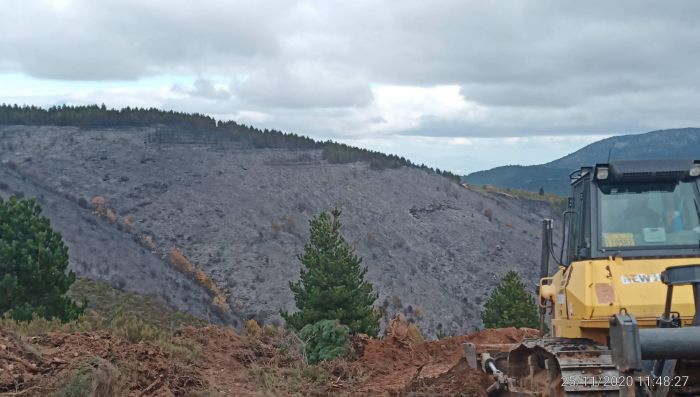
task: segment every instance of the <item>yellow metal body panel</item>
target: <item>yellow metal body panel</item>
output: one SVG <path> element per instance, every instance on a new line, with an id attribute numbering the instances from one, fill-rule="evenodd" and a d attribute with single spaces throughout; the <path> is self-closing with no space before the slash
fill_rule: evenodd
<path id="1" fill-rule="evenodd" d="M 663 313 L 668 288 L 660 280 L 660 273 L 668 267 L 700 263 L 700 258 L 633 259 L 627 260 L 619 258 L 591 260 L 575 262 L 566 268 L 562 267 L 551 279 L 551 284 L 556 289 L 556 293 L 552 298 L 552 336 L 575 338 L 581 337 L 594 339 L 600 343 L 607 344 L 609 317 L 625 309 L 636 318 L 641 327 L 654 327 L 656 319 Z M 672 305 L 672 311 L 679 312 L 684 323 L 690 323 L 695 313 L 691 286 L 674 287 Z"/>

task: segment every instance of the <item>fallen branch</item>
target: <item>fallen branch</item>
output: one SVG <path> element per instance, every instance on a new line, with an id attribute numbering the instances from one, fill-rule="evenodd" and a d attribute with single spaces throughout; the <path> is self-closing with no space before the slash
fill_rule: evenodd
<path id="1" fill-rule="evenodd" d="M 2 395 L 7 396 L 19 396 L 35 389 L 52 390 L 57 390 L 54 388 L 41 387 L 37 385 L 28 388 L 24 390 L 16 392 L 7 392 Z"/>

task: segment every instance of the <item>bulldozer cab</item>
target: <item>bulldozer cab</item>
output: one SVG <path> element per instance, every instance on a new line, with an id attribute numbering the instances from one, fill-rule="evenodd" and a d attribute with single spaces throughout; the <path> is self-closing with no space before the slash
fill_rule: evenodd
<path id="1" fill-rule="evenodd" d="M 689 160 L 659 160 L 655 161 L 620 161 L 583 168 L 571 174 L 571 194 L 565 214 L 566 232 L 565 242 L 566 254 L 562 259 L 563 265 L 582 260 L 622 256 L 629 258 L 689 256 L 698 256 L 700 252 L 700 191 L 698 187 L 700 172 L 700 162 Z"/>
<path id="2" fill-rule="evenodd" d="M 465 346 L 465 355 L 470 366 L 493 376 L 494 382 L 486 391 L 492 395 L 529 396 L 700 396 L 700 161 L 684 160 L 655 160 L 651 161 L 616 161 L 582 168 L 571 174 L 571 193 L 564 215 L 564 237 L 556 258 L 552 239 L 552 219 L 543 219 L 541 275 L 538 291 L 542 337 L 529 339 L 505 348 Z M 550 277 L 548 262 L 553 257 L 558 261 L 557 271 Z"/>

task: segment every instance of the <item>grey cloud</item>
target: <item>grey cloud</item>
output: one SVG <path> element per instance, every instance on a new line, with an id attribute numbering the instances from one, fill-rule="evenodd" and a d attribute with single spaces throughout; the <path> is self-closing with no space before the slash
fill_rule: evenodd
<path id="1" fill-rule="evenodd" d="M 488 122 L 471 123 L 460 121 L 453 121 L 424 117 L 419 127 L 400 133 L 404 135 L 438 137 L 500 137 L 570 135 L 604 135 L 647 132 L 652 130 L 693 126 L 700 124 L 697 109 L 700 102 L 700 92 L 690 88 L 678 88 L 671 87 L 655 91 L 653 96 L 644 91 L 624 91 L 616 94 L 592 96 L 582 100 L 579 106 L 557 107 L 543 107 L 499 106 L 490 108 L 491 115 Z"/>
<path id="2" fill-rule="evenodd" d="M 360 76 L 354 75 L 349 71 L 342 68 L 317 64 L 302 63 L 279 68 L 265 69 L 254 72 L 242 83 L 234 85 L 234 91 L 241 100 L 262 106 L 290 108 L 358 107 L 367 105 L 373 100 L 369 82 Z"/>
<path id="3" fill-rule="evenodd" d="M 657 87 L 656 82 L 643 79 L 639 76 L 629 77 L 614 77 L 601 75 L 596 77 L 586 76 L 577 77 L 573 76 L 557 81 L 532 83 L 527 81 L 515 82 L 505 82 L 498 84 L 478 83 L 462 86 L 460 91 L 462 95 L 483 105 L 492 106 L 544 108 L 555 108 L 576 106 L 597 97 L 622 95 L 632 93 L 647 92 L 663 89 L 663 87 Z"/>
<path id="4" fill-rule="evenodd" d="M 661 5 L 649 2 L 585 2 L 585 7 L 572 1 L 510 2 L 456 2 L 409 3 L 404 7 L 398 7 L 398 34 L 380 37 L 382 52 L 367 46 L 366 59 L 375 63 L 374 67 L 389 76 L 416 80 L 422 77 L 427 84 L 438 82 L 528 82 L 533 84 L 594 75 L 616 73 L 627 75 L 653 72 L 657 78 L 671 70 L 688 71 L 688 58 L 697 60 L 700 43 L 695 39 L 700 30 L 694 22 L 700 4 L 687 1 Z M 394 67 L 393 59 L 406 61 L 409 56 L 414 63 Z M 681 64 L 671 61 L 685 57 Z M 357 40 L 366 44 L 377 41 Z M 406 40 L 405 45 L 399 45 L 398 40 Z"/>
<path id="5" fill-rule="evenodd" d="M 243 110 L 269 114 L 269 127 L 336 136 L 376 135 L 370 127 L 383 117 L 374 110 L 371 85 L 393 84 L 429 87 L 440 84 L 460 85 L 463 97 L 488 109 L 488 117 L 470 123 L 424 116 L 420 126 L 398 133 L 431 136 L 511 136 L 561 134 L 602 134 L 700 124 L 700 114 L 695 104 L 700 103 L 700 26 L 697 22 L 700 2 L 685 0 L 663 3 L 646 0 L 603 1 L 539 0 L 487 2 L 454 0 L 383 2 L 326 1 L 294 2 L 266 0 L 256 2 L 204 1 L 72 0 L 62 9 L 38 2 L 7 0 L 0 2 L 0 71 L 23 73 L 42 78 L 82 80 L 134 79 L 161 74 L 204 76 L 192 86 L 175 88 L 188 97 L 168 100 L 162 105 L 215 114 L 232 114 Z M 215 88 L 207 78 L 212 74 L 238 82 L 225 89 Z"/>
<path id="6" fill-rule="evenodd" d="M 80 80 L 134 79 L 146 75 L 167 72 L 195 73 L 201 71 L 231 72 L 237 65 L 253 62 L 259 57 L 274 57 L 278 49 L 272 30 L 265 6 L 285 10 L 284 3 L 258 2 L 254 5 L 237 4 L 225 1 L 195 2 L 174 2 L 160 0 L 147 2 L 109 0 L 97 2 L 85 0 L 67 2 L 66 8 L 53 8 L 44 3 L 11 1 L 0 4 L 0 50 L 20 71 L 41 78 Z"/>
<path id="7" fill-rule="evenodd" d="M 177 85 L 173 86 L 172 90 L 180 93 L 212 100 L 224 101 L 232 97 L 229 89 L 216 87 L 211 81 L 203 78 L 199 78 L 194 81 L 192 88 Z"/>
<path id="8" fill-rule="evenodd" d="M 461 87 L 460 91 L 461 95 L 475 101 L 481 105 L 492 106 L 537 107 L 568 107 L 580 102 L 583 98 L 579 93 L 573 90 L 570 84 L 550 84 L 505 83 L 501 84 L 472 84 Z"/>

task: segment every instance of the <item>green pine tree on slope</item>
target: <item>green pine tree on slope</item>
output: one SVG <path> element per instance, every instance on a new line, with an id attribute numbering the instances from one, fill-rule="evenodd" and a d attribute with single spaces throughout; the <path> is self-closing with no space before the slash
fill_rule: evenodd
<path id="1" fill-rule="evenodd" d="M 310 241 L 305 245 L 303 253 L 297 257 L 302 265 L 299 281 L 290 284 L 298 311 L 290 315 L 284 310 L 281 314 L 291 328 L 300 330 L 306 325 L 316 323 L 321 320 L 336 320 L 349 327 L 350 333 L 365 333 L 376 338 L 379 330 L 379 315 L 372 306 L 378 297 L 371 283 L 363 280 L 368 268 L 361 266 L 362 259 L 356 255 L 354 250 L 344 239 L 340 233 L 341 224 L 339 219 L 341 214 L 340 210 L 336 209 L 331 214 L 323 213 L 310 220 Z"/>
<path id="2" fill-rule="evenodd" d="M 485 328 L 521 327 L 538 328 L 539 322 L 537 307 L 534 296 L 528 292 L 518 274 L 514 271 L 508 271 L 498 286 L 493 290 L 482 311 L 482 320 Z"/>
<path id="3" fill-rule="evenodd" d="M 75 280 L 74 272 L 66 272 L 68 264 L 68 249 L 63 243 L 61 234 L 52 229 L 48 219 L 42 216 L 40 206 L 32 199 L 20 200 L 13 197 L 6 201 L 0 198 L 0 317 L 6 313 L 16 320 L 29 321 L 34 314 L 47 318 L 55 317 L 65 321 L 77 318 L 84 310 L 64 295 Z"/>

